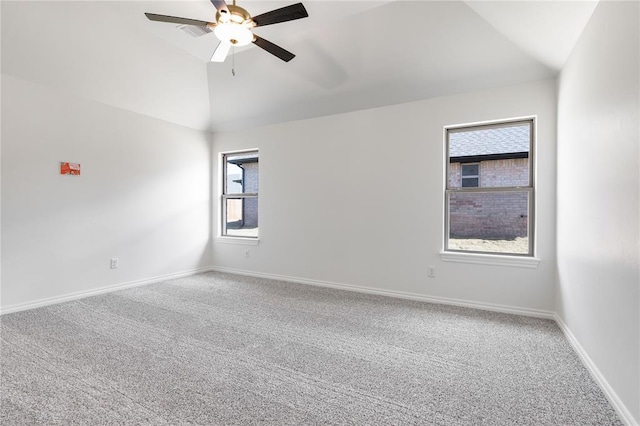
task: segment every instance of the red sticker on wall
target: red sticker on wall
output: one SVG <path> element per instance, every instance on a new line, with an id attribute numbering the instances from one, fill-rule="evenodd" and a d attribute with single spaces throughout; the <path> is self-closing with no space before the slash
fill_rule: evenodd
<path id="1" fill-rule="evenodd" d="M 60 165 L 60 174 L 63 175 L 80 175 L 80 164 L 78 163 L 61 162 Z"/>

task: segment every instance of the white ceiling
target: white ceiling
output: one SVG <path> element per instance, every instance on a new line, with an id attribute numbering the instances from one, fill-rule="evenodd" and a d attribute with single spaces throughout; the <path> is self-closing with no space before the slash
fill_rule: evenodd
<path id="1" fill-rule="evenodd" d="M 593 1 L 350 1 L 303 0 L 310 18 L 257 28 L 255 33 L 298 55 L 288 64 L 253 45 L 240 49 L 224 63 L 208 63 L 217 41 L 213 32 L 196 39 L 174 25 L 147 21 L 143 12 L 149 12 L 212 21 L 216 11 L 208 0 L 184 0 L 180 1 L 121 1 L 87 2 L 81 7 L 75 2 L 49 1 L 45 8 L 29 2 L 2 8 L 3 72 L 14 74 L 27 73 L 29 78 L 52 84 L 51 77 L 27 71 L 31 63 L 24 58 L 24 39 L 31 39 L 32 48 L 39 43 L 43 52 L 57 52 L 47 56 L 48 65 L 62 75 L 69 58 L 66 64 L 54 64 L 64 49 L 68 49 L 70 32 L 78 38 L 72 51 L 85 53 L 79 61 L 115 62 L 122 69 L 122 60 L 137 55 L 153 68 L 153 74 L 141 64 L 130 72 L 144 72 L 160 91 L 143 99 L 120 102 L 113 98 L 113 89 L 100 93 L 99 100 L 157 117 L 156 106 L 164 90 L 174 106 L 176 116 L 187 111 L 198 116 L 197 124 L 192 124 L 185 115 L 173 121 L 199 128 L 221 131 L 357 110 L 552 77 L 560 70 L 597 4 Z M 297 2 L 293 1 L 239 1 L 239 5 L 255 15 Z M 168 81 L 181 88 L 188 73 L 203 81 L 189 86 L 189 95 L 183 98 Z M 58 26 L 44 31 L 32 24 L 37 22 Z M 92 53 L 90 45 L 109 52 Z M 165 55 L 161 63 L 150 55 Z M 197 111 L 181 103 L 198 105 Z M 203 97 L 208 100 L 208 108 L 202 107 Z M 236 77 L 231 74 L 232 61 L 235 65 Z M 54 40 L 58 34 L 65 34 L 61 41 Z M 11 37 L 11 32 L 20 33 L 20 37 Z M 120 70 L 120 81 L 127 80 Z M 200 116 L 206 110 L 207 120 Z M 137 84 L 146 84 L 137 77 Z"/>
<path id="2" fill-rule="evenodd" d="M 483 18 L 523 50 L 544 64 L 556 70 L 561 69 L 591 16 L 598 2 L 594 1 L 467 1 L 466 3 Z"/>

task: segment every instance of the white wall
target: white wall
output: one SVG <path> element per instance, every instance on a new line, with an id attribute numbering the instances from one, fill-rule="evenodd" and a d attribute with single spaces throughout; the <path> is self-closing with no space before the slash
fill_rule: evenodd
<path id="1" fill-rule="evenodd" d="M 3 310 L 45 299 L 98 289 L 108 286 L 188 271 L 208 266 L 211 262 L 210 235 L 210 184 L 211 142 L 209 133 L 191 129 L 93 101 L 76 97 L 70 93 L 2 74 L 2 276 L 1 301 Z M 60 176 L 59 161 L 81 162 L 81 177 Z M 110 257 L 119 257 L 120 269 L 110 270 Z"/>
<path id="2" fill-rule="evenodd" d="M 558 134 L 558 249 L 558 289 L 556 301 L 556 311 L 633 417 L 640 423 L 640 309 L 640 233 L 639 86 L 639 2 L 617 2 L 601 1 L 562 72 L 559 81 Z"/>
<path id="3" fill-rule="evenodd" d="M 211 120 L 208 85 L 205 63 L 128 21 L 135 20 L 151 25 L 142 12 L 134 8 L 120 11 L 126 2 L 94 1 L 57 1 L 2 1 L 0 5 L 2 14 L 2 73 L 65 90 L 78 97 L 89 99 L 167 121 L 202 130 L 209 129 Z M 142 2 L 153 10 L 155 3 Z"/>
<path id="4" fill-rule="evenodd" d="M 260 148 L 260 244 L 254 247 L 213 242 L 213 260 L 217 267 L 386 290 L 504 305 L 540 311 L 552 311 L 554 304 L 555 250 L 555 188 L 556 80 L 546 80 L 522 85 L 289 123 L 250 130 L 214 135 L 214 159 L 223 151 L 256 147 Z M 449 263 L 440 261 L 443 235 L 443 126 L 447 125 L 525 116 L 538 115 L 538 188 L 538 255 L 542 261 L 537 269 Z M 436 265 L 436 278 L 427 278 L 426 265 Z"/>

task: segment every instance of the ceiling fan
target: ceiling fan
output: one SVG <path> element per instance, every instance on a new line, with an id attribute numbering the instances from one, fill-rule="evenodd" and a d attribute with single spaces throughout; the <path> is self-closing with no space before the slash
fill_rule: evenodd
<path id="1" fill-rule="evenodd" d="M 224 62 L 229 51 L 232 46 L 243 46 L 252 43 L 272 54 L 288 63 L 296 55 L 253 33 L 253 28 L 309 17 L 302 3 L 292 5 L 277 9 L 252 17 L 247 10 L 236 5 L 236 0 L 233 0 L 233 5 L 227 5 L 224 0 L 210 0 L 217 10 L 215 22 L 210 22 L 192 19 L 149 13 L 144 13 L 149 20 L 163 22 L 212 28 L 216 36 L 220 41 L 213 54 L 211 61 L 216 62 Z"/>

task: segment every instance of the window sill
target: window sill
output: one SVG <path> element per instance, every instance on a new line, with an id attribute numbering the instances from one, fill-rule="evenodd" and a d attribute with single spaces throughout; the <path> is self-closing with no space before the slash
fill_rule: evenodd
<path id="1" fill-rule="evenodd" d="M 259 245 L 259 238 L 250 238 L 236 237 L 222 236 L 218 236 L 214 239 L 219 243 L 229 244 L 250 245 L 256 246 Z"/>
<path id="2" fill-rule="evenodd" d="M 519 256 L 498 255 L 492 254 L 467 253 L 446 251 L 442 251 L 440 254 L 442 260 L 446 262 L 451 262 L 466 263 L 488 265 L 514 267 L 525 268 L 529 268 L 533 269 L 537 268 L 540 262 L 539 258 Z"/>

